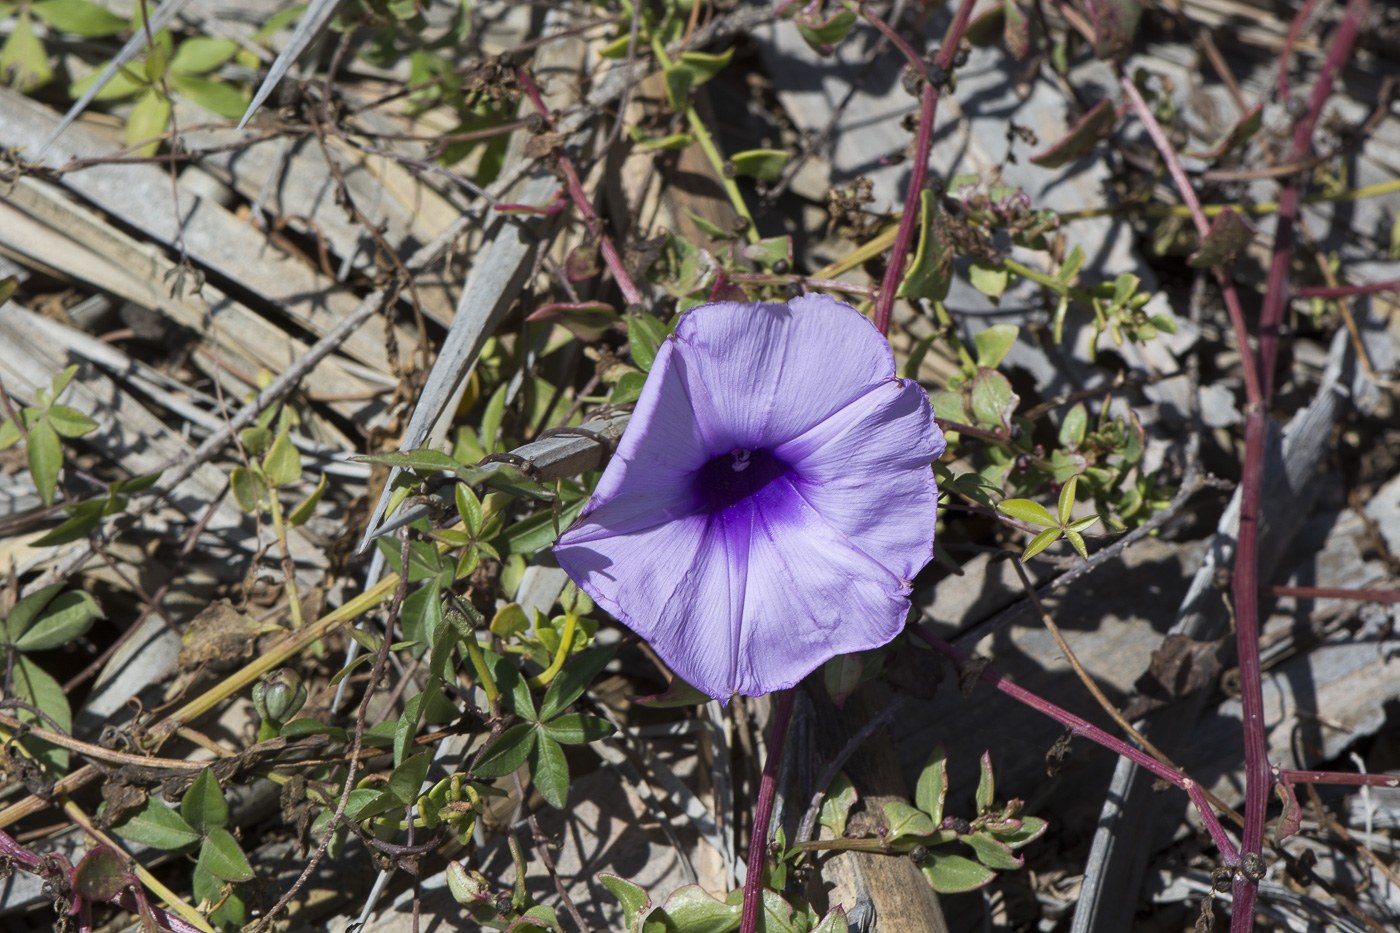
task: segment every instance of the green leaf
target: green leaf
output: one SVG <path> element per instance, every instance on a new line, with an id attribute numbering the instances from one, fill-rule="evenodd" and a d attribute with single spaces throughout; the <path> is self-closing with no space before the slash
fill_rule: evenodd
<path id="1" fill-rule="evenodd" d="M 14 639 L 14 646 L 21 651 L 36 651 L 52 649 L 73 641 L 85 634 L 97 618 L 103 617 L 102 610 L 91 596 L 83 591 L 68 591 L 55 598 L 48 606 L 33 625 Z"/>
<path id="2" fill-rule="evenodd" d="M 40 613 L 55 597 L 63 589 L 64 584 L 60 582 L 45 587 L 19 600 L 5 618 L 4 627 L 7 642 L 14 643 L 25 633 Z"/>
<path id="3" fill-rule="evenodd" d="M 936 828 L 929 815 L 921 810 L 901 801 L 889 801 L 883 804 L 883 809 L 890 832 L 890 837 L 896 840 L 903 836 L 915 835 L 924 836 L 933 833 Z"/>
<path id="4" fill-rule="evenodd" d="M 164 850 L 179 850 L 188 848 L 199 842 L 201 836 L 175 811 L 158 799 L 153 797 L 147 799 L 146 803 L 134 812 L 112 825 L 112 831 L 122 838 Z"/>
<path id="5" fill-rule="evenodd" d="M 1081 557 L 1087 559 L 1087 548 L 1082 536 L 1076 531 L 1067 528 L 1063 530 L 1064 536 L 1071 544 Z"/>
<path id="6" fill-rule="evenodd" d="M 325 735 L 340 742 L 346 742 L 348 733 L 342 728 L 328 725 L 314 719 L 302 717 L 284 724 L 279 731 L 279 736 L 291 739 L 309 735 Z"/>
<path id="7" fill-rule="evenodd" d="M 1061 530 L 1057 528 L 1050 528 L 1036 535 L 1025 549 L 1021 558 L 1022 562 L 1027 561 L 1042 551 L 1061 537 Z"/>
<path id="8" fill-rule="evenodd" d="M 947 789 L 946 758 L 946 750 L 940 742 L 934 749 L 920 774 L 916 788 L 915 801 L 918 807 L 929 815 L 935 827 L 941 826 L 943 817 Z"/>
<path id="9" fill-rule="evenodd" d="M 480 534 L 483 520 L 481 504 L 470 487 L 464 484 L 458 483 L 453 491 L 459 514 L 468 533 L 474 537 Z"/>
<path id="10" fill-rule="evenodd" d="M 972 408 L 974 416 L 980 424 L 1009 431 L 1011 426 L 1011 420 L 1019 400 L 1006 377 L 997 371 L 983 368 L 979 370 L 972 384 Z"/>
<path id="11" fill-rule="evenodd" d="M 15 445 L 22 437 L 18 425 L 14 419 L 7 419 L 2 423 L 0 423 L 0 450 L 5 450 Z"/>
<path id="12" fill-rule="evenodd" d="M 1007 499 L 998 504 L 998 510 L 1011 517 L 1023 522 L 1045 526 L 1054 526 L 1058 524 L 1054 516 L 1043 505 L 1027 499 Z"/>
<path id="13" fill-rule="evenodd" d="M 761 181 L 770 182 L 779 180 L 789 156 L 785 150 L 765 149 L 755 149 L 733 153 L 728 160 L 733 164 L 736 174 L 755 178 Z"/>
<path id="14" fill-rule="evenodd" d="M 994 837 L 1013 850 L 1024 846 L 1038 838 L 1048 829 L 1048 821 L 1037 817 L 1027 816 L 1020 818 L 1021 827 L 1010 833 L 995 833 Z"/>
<path id="15" fill-rule="evenodd" d="M 14 695 L 45 713 L 53 722 L 48 721 L 25 709 L 14 710 L 14 715 L 22 722 L 39 728 L 52 729 L 66 733 L 71 732 L 72 720 L 68 698 L 59 682 L 25 655 L 18 654 L 14 656 L 12 688 Z M 68 750 L 31 737 L 27 737 L 21 741 L 54 775 L 66 772 L 69 758 Z"/>
<path id="16" fill-rule="evenodd" d="M 53 405 L 47 410 L 46 418 L 60 436 L 71 438 L 78 438 L 97 429 L 98 424 L 77 410 L 68 406 L 60 405 Z"/>
<path id="17" fill-rule="evenodd" d="M 1079 476 L 1075 475 L 1069 478 L 1062 487 L 1059 496 L 1057 505 L 1058 511 L 1058 524 L 1062 525 L 1068 525 L 1072 516 L 1072 511 L 1075 500 L 1075 492 Z"/>
<path id="18" fill-rule="evenodd" d="M 506 392 L 508 388 L 508 381 L 503 381 L 490 398 L 483 413 L 479 434 L 479 438 L 482 449 L 489 454 L 499 452 L 496 439 L 504 414 Z"/>
<path id="19" fill-rule="evenodd" d="M 995 782 L 989 752 L 984 752 L 979 762 L 979 781 L 975 796 L 975 801 L 979 814 L 986 812 L 991 806 L 994 800 L 995 792 Z"/>
<path id="20" fill-rule="evenodd" d="M 1066 525 L 1066 530 L 1070 531 L 1081 532 L 1094 525 L 1099 519 L 1099 515 L 1093 515 L 1075 521 Z"/>
<path id="21" fill-rule="evenodd" d="M 553 719 L 575 701 L 610 662 L 615 652 L 615 648 L 599 648 L 574 657 L 569 660 L 551 682 L 541 702 L 538 718 L 545 721 Z"/>
<path id="22" fill-rule="evenodd" d="M 735 49 L 731 48 L 722 53 L 682 52 L 675 66 L 690 72 L 690 86 L 695 87 L 709 80 L 730 63 Z"/>
<path id="23" fill-rule="evenodd" d="M 977 290 L 997 301 L 1004 292 L 1009 283 L 1009 272 L 1002 266 L 989 264 L 981 260 L 975 260 L 969 268 L 969 281 Z"/>
<path id="24" fill-rule="evenodd" d="M 600 871 L 595 877 L 619 902 L 622 909 L 624 928 L 630 933 L 637 928 L 640 920 L 651 907 L 651 900 L 645 889 L 616 875 Z"/>
<path id="25" fill-rule="evenodd" d="M 1060 444 L 1072 450 L 1077 450 L 1084 440 L 1086 433 L 1088 422 L 1087 410 L 1083 402 L 1079 402 L 1068 411 L 1059 429 L 1058 438 Z"/>
<path id="26" fill-rule="evenodd" d="M 824 684 L 829 695 L 838 708 L 843 708 L 844 704 L 860 683 L 866 666 L 859 652 L 834 656 L 822 667 Z"/>
<path id="27" fill-rule="evenodd" d="M 314 514 L 316 506 L 322 498 L 327 488 L 327 476 L 323 472 L 316 487 L 308 497 L 300 503 L 288 514 L 287 521 L 289 525 L 296 527 L 305 524 Z"/>
<path id="28" fill-rule="evenodd" d="M 611 60 L 625 59 L 628 54 L 629 47 L 632 43 L 632 38 L 630 30 L 624 30 L 620 35 L 598 50 L 598 55 L 603 58 Z"/>
<path id="29" fill-rule="evenodd" d="M 666 325 L 652 315 L 641 313 L 627 316 L 627 325 L 629 344 L 632 357 L 637 366 L 644 371 L 649 371 L 657 353 L 668 332 Z"/>
<path id="30" fill-rule="evenodd" d="M 977 363 L 979 367 L 994 369 L 999 365 L 1014 344 L 1019 332 L 1019 326 L 1007 324 L 999 324 L 984 329 L 973 336 L 977 354 Z"/>
<path id="31" fill-rule="evenodd" d="M 265 427 L 253 426 L 239 431 L 239 442 L 244 448 L 249 457 L 260 457 L 272 443 L 273 433 Z"/>
<path id="32" fill-rule="evenodd" d="M 529 756 L 530 768 L 533 779 L 545 800 L 557 809 L 562 809 L 566 806 L 569 787 L 569 770 L 562 746 L 556 741 L 545 734 L 540 734 Z"/>
<path id="33" fill-rule="evenodd" d="M 170 62 L 170 70 L 179 75 L 203 75 L 218 68 L 233 58 L 240 48 L 237 42 L 231 39 L 196 36 L 181 42 Z"/>
<path id="34" fill-rule="evenodd" d="M 552 510 L 544 510 L 506 529 L 502 536 L 505 541 L 508 553 L 530 555 L 552 544 L 557 539 L 555 515 Z M 558 515 L 557 526 L 560 533 L 567 529 L 579 515 L 586 504 L 587 499 L 580 499 L 562 508 Z"/>
<path id="35" fill-rule="evenodd" d="M 952 276 L 954 251 L 950 226 L 939 200 L 933 193 L 926 189 L 921 192 L 921 224 L 919 241 L 915 257 L 900 286 L 898 297 L 943 301 L 947 296 Z"/>
<path id="36" fill-rule="evenodd" d="M 121 32 L 126 26 L 126 20 L 104 8 L 86 0 L 41 0 L 30 5 L 30 10 L 38 17 L 59 31 L 88 38 L 104 37 Z"/>
<path id="37" fill-rule="evenodd" d="M 46 420 L 40 420 L 29 429 L 27 455 L 31 477 L 45 506 L 52 505 L 63 460 L 62 449 L 58 434 Z"/>
<path id="38" fill-rule="evenodd" d="M 73 516 L 40 538 L 31 542 L 30 547 L 49 547 L 67 543 L 87 537 L 98 527 L 103 516 L 104 503 L 100 502 L 80 503 L 94 507 L 74 512 Z"/>
<path id="39" fill-rule="evenodd" d="M 128 145 L 135 147 L 133 155 L 144 157 L 154 155 L 162 141 L 156 138 L 164 133 L 169 121 L 172 105 L 154 86 L 149 86 L 138 98 L 127 120 L 125 138 Z"/>
<path id="40" fill-rule="evenodd" d="M 665 931 L 683 931 L 687 933 L 728 933 L 738 928 L 741 920 L 742 906 L 726 904 L 716 899 L 697 885 L 686 885 L 672 892 L 662 907 L 648 919 L 662 921 Z"/>
<path id="41" fill-rule="evenodd" d="M 1088 156 L 1100 142 L 1111 134 L 1118 118 L 1112 99 L 1104 98 L 1075 124 L 1066 136 L 1047 149 L 1031 157 L 1030 162 L 1050 169 L 1058 168 Z"/>
<path id="42" fill-rule="evenodd" d="M 232 469 L 229 477 L 231 489 L 236 503 L 243 512 L 251 513 L 259 507 L 260 484 L 245 467 L 239 465 Z"/>
<path id="43" fill-rule="evenodd" d="M 137 94 L 147 86 L 129 66 L 119 68 L 97 93 L 93 100 L 100 101 L 107 101 L 123 99 Z M 68 89 L 69 96 L 75 99 L 84 95 L 101 75 L 101 69 L 97 69 L 79 81 L 71 83 Z"/>
<path id="44" fill-rule="evenodd" d="M 689 98 L 692 76 L 689 70 L 673 64 L 663 70 L 662 74 L 665 94 L 669 108 L 677 112 L 685 110 L 689 104 Z"/>
<path id="45" fill-rule="evenodd" d="M 584 744 L 611 737 L 616 731 L 612 725 L 602 718 L 576 713 L 560 715 L 541 726 L 543 733 L 554 741 L 564 744 Z"/>
<path id="46" fill-rule="evenodd" d="M 511 727 L 500 735 L 473 770 L 473 776 L 479 778 L 499 777 L 511 773 L 524 764 L 535 744 L 538 736 L 537 725 L 532 722 L 525 722 Z"/>
<path id="47" fill-rule="evenodd" d="M 430 753 L 423 752 L 406 759 L 391 772 L 388 784 L 388 791 L 401 806 L 407 807 L 417 801 L 424 780 L 431 762 Z"/>
<path id="48" fill-rule="evenodd" d="M 799 13 L 793 19 L 800 35 L 813 49 L 821 54 L 829 54 L 829 47 L 844 39 L 856 22 L 856 15 L 849 9 L 841 6 L 825 19 L 820 19 L 818 13 Z"/>
<path id="49" fill-rule="evenodd" d="M 841 770 L 836 776 L 825 791 L 820 809 L 818 818 L 820 825 L 828 827 L 837 839 L 845 834 L 849 812 L 860 797 L 845 772 Z"/>
<path id="50" fill-rule="evenodd" d="M 971 834 L 958 837 L 976 852 L 978 860 L 989 868 L 1005 870 L 1014 870 L 1023 866 L 1024 860 L 1013 853 L 1009 846 L 980 831 L 976 831 Z"/>
<path id="51" fill-rule="evenodd" d="M 21 93 L 29 93 L 45 84 L 53 78 L 53 71 L 49 65 L 47 51 L 34 33 L 29 11 L 21 11 L 9 37 L 0 48 L 0 80 Z"/>
<path id="52" fill-rule="evenodd" d="M 740 255 L 744 258 L 758 264 L 766 269 L 771 269 L 776 263 L 785 262 L 792 263 L 792 238 L 788 236 L 779 236 L 757 240 L 741 248 Z"/>
<path id="53" fill-rule="evenodd" d="M 636 401 L 639 397 L 644 386 L 646 378 L 645 374 L 637 372 L 626 372 L 618 380 L 609 401 L 614 405 L 621 405 Z"/>
<path id="54" fill-rule="evenodd" d="M 197 76 L 178 74 L 172 74 L 170 80 L 177 92 L 186 99 L 202 108 L 227 119 L 235 119 L 241 116 L 248 104 L 248 100 L 237 86 L 230 83 Z"/>
<path id="55" fill-rule="evenodd" d="M 708 238 L 723 240 L 732 238 L 734 233 L 711 222 L 687 208 L 682 208 L 685 214 Z"/>
<path id="56" fill-rule="evenodd" d="M 270 484 L 274 486 L 282 486 L 291 484 L 299 479 L 302 471 L 300 455 L 287 433 L 283 432 L 277 435 L 263 461 L 263 468 Z"/>
<path id="57" fill-rule="evenodd" d="M 966 892 L 982 887 L 995 878 L 995 872 L 976 862 L 958 855 L 947 855 L 930 852 L 926 860 L 920 868 L 935 890 L 943 894 Z"/>
<path id="58" fill-rule="evenodd" d="M 229 809 L 218 781 L 210 770 L 203 770 L 186 792 L 180 804 L 180 815 L 198 833 L 205 835 L 228 824 Z"/>
<path id="59" fill-rule="evenodd" d="M 247 882 L 255 876 L 245 856 L 232 834 L 224 828 L 216 828 L 209 833 L 202 844 L 196 865 L 215 877 L 229 882 Z"/>

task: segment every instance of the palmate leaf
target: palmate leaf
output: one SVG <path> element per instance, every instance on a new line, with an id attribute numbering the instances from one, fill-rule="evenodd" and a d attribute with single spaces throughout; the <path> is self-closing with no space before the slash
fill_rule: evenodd
<path id="1" fill-rule="evenodd" d="M 558 809 L 562 809 L 566 806 L 569 787 L 569 770 L 562 746 L 546 734 L 540 734 L 528 756 L 531 774 L 535 784 L 547 802 Z"/>

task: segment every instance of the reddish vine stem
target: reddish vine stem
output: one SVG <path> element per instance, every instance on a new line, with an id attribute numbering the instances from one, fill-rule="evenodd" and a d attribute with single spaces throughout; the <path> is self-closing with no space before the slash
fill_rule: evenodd
<path id="1" fill-rule="evenodd" d="M 904 208 L 886 270 L 876 299 L 874 322 L 882 334 L 888 334 L 893 305 L 903 273 L 904 261 L 911 248 L 915 227 L 919 220 L 921 192 L 926 178 L 940 88 L 926 82 L 922 91 L 919 125 Z M 950 69 L 975 4 L 970 0 L 963 0 L 946 33 L 935 63 L 945 70 Z"/>
<path id="2" fill-rule="evenodd" d="M 1319 587 L 1271 586 L 1264 588 L 1263 592 L 1270 597 L 1281 598 L 1285 597 L 1303 599 L 1338 599 L 1385 603 L 1400 603 L 1400 590 L 1371 590 Z"/>
<path id="3" fill-rule="evenodd" d="M 1324 299 L 1332 299 L 1371 294 L 1388 291 L 1400 291 L 1400 280 L 1390 280 L 1358 285 L 1351 285 L 1308 287 L 1297 289 L 1294 293 L 1297 297 L 1307 299 L 1315 298 Z"/>
<path id="4" fill-rule="evenodd" d="M 1284 187 L 1279 196 L 1279 210 L 1266 291 L 1260 314 L 1259 339 L 1259 364 L 1265 403 L 1271 398 L 1280 332 L 1289 299 L 1288 276 L 1295 236 L 1294 228 L 1299 212 L 1301 176 L 1295 175 Z M 1344 18 L 1335 35 L 1326 60 L 1309 96 L 1306 114 L 1295 125 L 1288 162 L 1301 163 L 1312 153 L 1312 135 L 1326 100 L 1330 95 L 1334 78 L 1346 62 L 1369 8 L 1369 0 L 1349 0 Z"/>
<path id="5" fill-rule="evenodd" d="M 626 269 L 616 248 L 584 191 L 580 178 L 574 165 L 562 146 L 555 146 L 553 153 L 564 176 L 570 198 L 580 213 L 590 233 L 598 243 L 601 255 L 629 305 L 643 305 L 642 298 Z M 554 123 L 533 79 L 525 69 L 517 69 L 516 74 L 536 110 L 544 119 L 548 127 L 552 130 Z"/>
<path id="6" fill-rule="evenodd" d="M 1400 787 L 1400 776 L 1383 773 L 1371 774 L 1352 772 L 1337 772 L 1279 769 L 1275 774 L 1277 781 L 1288 784 L 1308 784 L 1351 785 L 1356 786 L 1365 785 L 1391 788 Z"/>
<path id="7" fill-rule="evenodd" d="M 768 829 L 781 759 L 789 724 L 795 693 L 795 687 L 779 692 L 770 744 L 761 779 L 753 820 L 744 889 L 743 904 L 739 933 L 755 933 L 762 904 L 762 879 L 766 856 Z"/>
<path id="8" fill-rule="evenodd" d="M 1010 681 L 986 666 L 979 674 L 980 679 L 1005 694 L 1066 726 L 1073 735 L 1081 736 L 1129 759 L 1186 792 L 1195 806 L 1206 829 L 1229 866 L 1239 862 L 1238 852 L 1210 805 L 1202 788 L 1192 779 L 1159 761 L 1148 754 Z M 906 627 L 906 631 L 922 640 L 935 650 L 955 661 L 965 663 L 970 659 L 944 640 L 917 624 Z"/>

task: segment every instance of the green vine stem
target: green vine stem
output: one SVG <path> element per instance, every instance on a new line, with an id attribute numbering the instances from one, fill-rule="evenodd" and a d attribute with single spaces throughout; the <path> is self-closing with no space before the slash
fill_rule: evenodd
<path id="1" fill-rule="evenodd" d="M 752 244 L 760 239 L 755 221 L 734 179 L 724 172 L 727 163 L 693 104 L 689 102 L 683 112 L 692 133 L 702 149 L 719 179 L 735 210 L 746 221 L 745 234 Z M 658 62 L 664 70 L 670 68 L 672 63 L 658 37 L 653 35 L 651 39 L 652 48 Z"/>

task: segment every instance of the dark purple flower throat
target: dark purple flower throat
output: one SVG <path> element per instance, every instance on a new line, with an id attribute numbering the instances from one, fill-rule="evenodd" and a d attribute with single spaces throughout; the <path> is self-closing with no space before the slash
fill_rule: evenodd
<path id="1" fill-rule="evenodd" d="M 790 467 L 765 449 L 752 450 L 738 448 L 709 460 L 695 475 L 697 499 L 703 503 L 703 510 L 709 512 L 721 512 L 748 499 L 776 480 L 790 473 Z"/>

